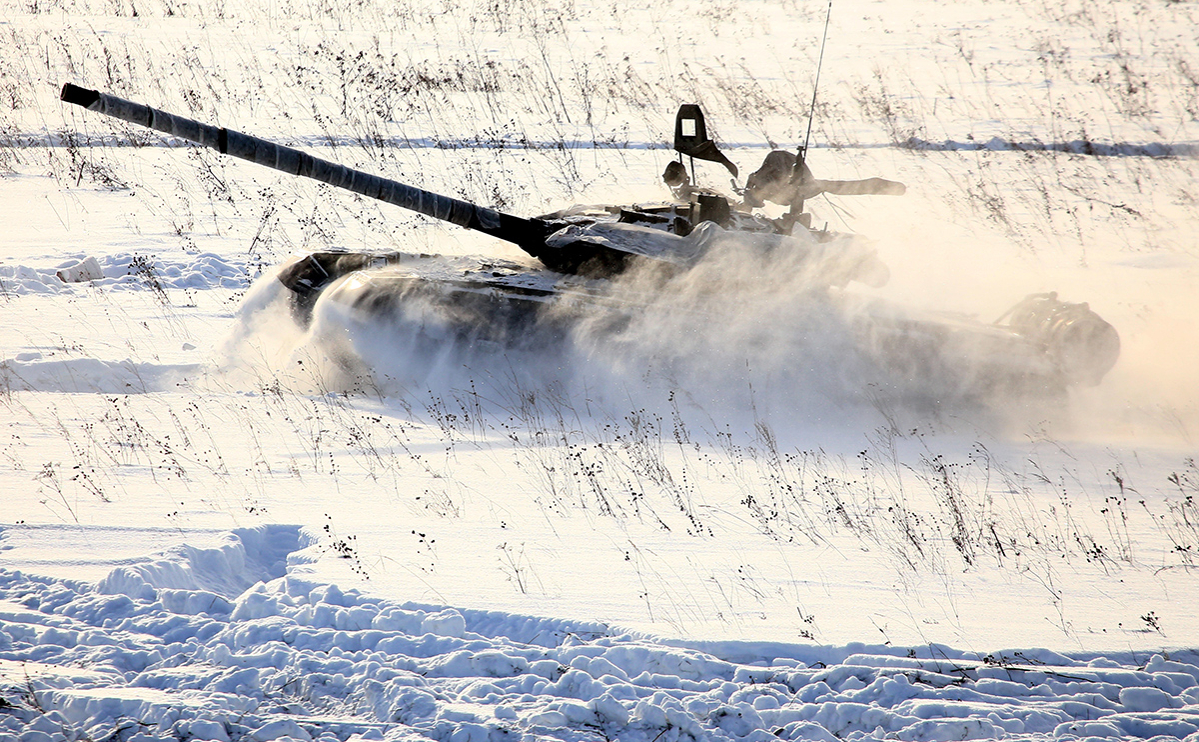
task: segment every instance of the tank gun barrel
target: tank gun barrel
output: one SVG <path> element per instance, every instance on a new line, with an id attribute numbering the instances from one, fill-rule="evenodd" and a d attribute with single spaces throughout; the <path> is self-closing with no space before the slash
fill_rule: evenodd
<path id="1" fill-rule="evenodd" d="M 310 178 L 513 243 L 531 255 L 547 262 L 545 241 L 550 226 L 542 220 L 518 217 L 313 157 L 305 152 L 232 130 L 206 124 L 97 91 L 66 83 L 59 96 L 63 101 L 193 142 L 229 155 L 292 174 Z"/>

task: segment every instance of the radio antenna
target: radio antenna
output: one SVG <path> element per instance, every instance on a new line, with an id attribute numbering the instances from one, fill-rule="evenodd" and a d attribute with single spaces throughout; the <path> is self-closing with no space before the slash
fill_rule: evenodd
<path id="1" fill-rule="evenodd" d="M 827 39 L 827 32 L 831 16 L 832 0 L 829 0 L 824 27 L 818 61 L 818 65 L 815 79 L 813 87 L 813 93 L 809 116 L 809 120 L 803 148 L 800 154 L 801 159 L 805 159 L 810 138 L 814 117 L 817 95 L 819 78 L 821 72 L 825 43 Z"/>

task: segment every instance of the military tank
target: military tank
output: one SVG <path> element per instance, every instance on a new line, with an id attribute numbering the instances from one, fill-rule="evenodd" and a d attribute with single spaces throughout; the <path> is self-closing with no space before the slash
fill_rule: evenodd
<path id="1" fill-rule="evenodd" d="M 772 151 L 739 188 L 738 169 L 709 137 L 699 106 L 683 104 L 676 115 L 673 158 L 662 175 L 673 197 L 660 203 L 579 205 L 531 218 L 516 216 L 322 160 L 299 150 L 67 83 L 61 90 L 61 100 L 294 175 L 308 177 L 509 242 L 534 259 L 529 263 L 486 257 L 456 257 L 374 250 L 323 251 L 295 257 L 279 268 L 276 279 L 290 292 L 292 315 L 302 327 L 311 323 L 317 305 L 335 307 L 334 316 L 401 320 L 418 325 L 431 342 L 482 343 L 508 348 L 563 339 L 581 318 L 600 317 L 613 333 L 712 256 L 738 254 L 767 267 L 776 255 L 791 269 L 805 272 L 804 290 L 816 301 L 845 314 L 844 328 L 864 354 L 897 378 L 933 378 L 955 375 L 958 360 L 970 367 L 965 375 L 977 388 L 1059 393 L 1073 385 L 1097 385 L 1118 359 L 1121 341 L 1115 329 L 1083 303 L 1066 303 L 1052 293 L 1027 296 L 993 324 L 944 313 L 920 312 L 855 294 L 849 284 L 884 285 L 890 274 L 866 239 L 812 227 L 804 202 L 819 195 L 903 195 L 904 184 L 879 178 L 845 181 L 815 179 L 803 152 Z M 719 163 L 732 175 L 733 194 L 696 184 L 694 159 Z M 787 209 L 781 216 L 769 218 L 762 209 L 767 201 Z M 755 293 L 752 276 L 749 285 L 722 289 Z M 721 322 L 722 317 L 705 317 L 700 322 Z"/>

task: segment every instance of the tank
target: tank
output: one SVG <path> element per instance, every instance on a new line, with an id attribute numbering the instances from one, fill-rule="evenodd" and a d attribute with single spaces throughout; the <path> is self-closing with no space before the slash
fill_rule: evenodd
<path id="1" fill-rule="evenodd" d="M 813 227 L 804 202 L 819 195 L 903 195 L 904 184 L 881 178 L 845 181 L 816 179 L 806 163 L 805 152 L 772 151 L 738 187 L 739 170 L 708 135 L 703 111 L 694 104 L 677 109 L 672 156 L 662 175 L 672 197 L 660 203 L 577 205 L 535 217 L 516 216 L 333 163 L 263 139 L 206 124 L 68 83 L 62 88 L 61 100 L 281 171 L 313 179 L 507 241 L 533 259 L 528 263 L 485 257 L 453 257 L 368 249 L 318 252 L 294 257 L 279 268 L 276 279 L 290 292 L 293 318 L 302 326 L 309 324 L 318 301 L 358 317 L 419 317 L 436 307 L 435 340 L 513 346 L 562 338 L 579 318 L 602 314 L 614 331 L 640 308 L 636 291 L 612 292 L 613 283 L 636 272 L 639 290 L 648 296 L 667 290 L 714 251 L 742 250 L 755 257 L 798 256 L 814 299 L 847 311 L 846 333 L 879 364 L 902 377 L 926 378 L 942 374 L 955 357 L 971 358 L 971 378 L 981 387 L 1060 393 L 1072 385 L 1097 385 L 1119 359 L 1119 333 L 1084 303 L 1066 303 L 1053 294 L 1030 294 L 992 324 L 950 314 L 922 312 L 856 294 L 850 284 L 880 287 L 890 275 L 868 240 Z M 696 184 L 696 158 L 724 165 L 732 178 L 732 194 Z M 765 214 L 767 201 L 786 210 L 774 219 Z"/>

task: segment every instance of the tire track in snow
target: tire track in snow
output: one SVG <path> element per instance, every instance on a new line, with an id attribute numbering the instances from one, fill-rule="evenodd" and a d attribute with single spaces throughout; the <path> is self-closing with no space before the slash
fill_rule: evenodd
<path id="1" fill-rule="evenodd" d="M 1033 138 L 1022 141 L 993 136 L 985 140 L 950 140 L 936 141 L 912 137 L 902 142 L 855 142 L 832 145 L 810 144 L 811 149 L 860 150 L 902 148 L 932 151 L 1055 151 L 1083 155 L 1110 157 L 1199 157 L 1199 141 L 1152 142 L 1072 140 L 1044 141 Z M 492 148 L 499 146 L 513 150 L 665 150 L 669 145 L 658 141 L 625 141 L 615 142 L 575 139 L 533 141 L 513 135 L 509 137 L 493 138 L 474 137 L 444 138 L 380 136 L 372 139 L 372 144 L 383 149 L 421 149 L 442 150 Z M 150 136 L 144 141 L 117 135 L 94 135 L 78 136 L 73 133 L 20 133 L 11 137 L 16 147 L 34 147 L 176 148 L 192 146 L 184 140 L 167 136 Z M 359 137 L 322 135 L 290 136 L 278 141 L 288 146 L 316 149 L 351 148 L 362 145 Z M 763 149 L 762 141 L 726 141 L 721 144 L 726 149 Z M 799 143 L 778 142 L 777 146 L 793 150 Z"/>

